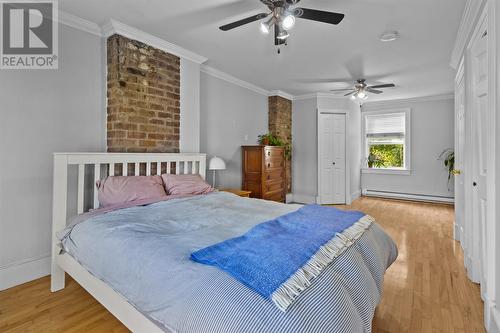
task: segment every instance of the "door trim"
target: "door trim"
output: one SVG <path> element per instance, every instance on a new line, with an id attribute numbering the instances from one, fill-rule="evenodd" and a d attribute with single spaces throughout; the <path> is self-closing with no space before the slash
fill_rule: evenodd
<path id="1" fill-rule="evenodd" d="M 316 203 L 321 205 L 321 195 L 320 190 L 322 181 L 321 180 L 321 172 L 320 149 L 320 133 L 319 128 L 320 114 L 341 114 L 345 115 L 345 169 L 345 173 L 346 177 L 345 182 L 345 191 L 346 205 L 350 205 L 352 203 L 352 199 L 350 191 L 351 165 L 351 153 L 349 148 L 351 143 L 350 111 L 342 109 L 331 109 L 317 108 L 317 112 L 316 116 L 317 120 L 316 128 L 317 132 L 317 177 L 318 181 L 317 184 L 317 192 Z"/>
<path id="2" fill-rule="evenodd" d="M 497 223 L 499 215 L 498 212 L 498 194 L 495 189 L 499 188 L 497 181 L 498 177 L 496 172 L 499 168 L 497 160 L 499 156 L 498 147 L 499 149 L 498 140 L 499 133 L 497 108 L 499 95 L 498 90 L 499 71 L 498 60 L 498 46 L 499 20 L 500 8 L 498 1 L 488 0 L 486 9 L 487 13 L 487 21 L 488 43 L 487 49 L 488 55 L 488 102 L 489 116 L 488 129 L 490 138 L 487 151 L 488 157 L 487 165 L 488 171 L 488 184 L 496 184 L 487 188 L 487 196 L 489 204 L 487 208 L 486 217 L 486 221 L 488 233 L 486 236 L 486 249 L 488 260 L 486 264 L 488 268 L 486 279 L 488 283 L 485 300 L 485 327 L 492 332 L 494 327 L 500 331 L 500 319 L 498 309 L 499 296 L 498 275 L 498 268 L 499 262 L 497 241 L 499 230 Z"/>
<path id="3" fill-rule="evenodd" d="M 465 178 L 465 165 L 466 147 L 465 136 L 462 149 L 463 156 L 460 156 L 460 160 L 462 164 L 458 167 L 456 165 L 455 169 L 461 167 L 462 175 L 454 176 L 455 188 L 454 194 L 455 202 L 455 214 L 454 227 L 453 231 L 455 240 L 460 242 L 463 250 L 465 244 L 463 236 L 464 225 L 466 216 L 465 207 L 465 187 L 466 185 L 465 180 L 460 180 L 464 183 L 461 188 L 458 177 Z M 454 140 L 455 159 L 458 155 L 456 154 L 459 150 L 459 132 L 458 128 L 460 112 L 459 101 L 457 93 L 460 87 L 462 87 L 462 95 L 464 112 L 463 113 L 463 126 L 464 126 L 462 135 L 465 135 L 466 126 L 465 115 L 467 104 L 465 72 L 464 57 L 460 61 L 455 79 L 455 103 L 454 118 L 455 122 L 454 129 L 455 133 Z M 461 193 L 462 201 L 457 200 L 457 188 Z M 460 218 L 457 224 L 457 215 L 461 214 Z M 458 208 L 459 205 L 463 205 L 463 207 Z"/>

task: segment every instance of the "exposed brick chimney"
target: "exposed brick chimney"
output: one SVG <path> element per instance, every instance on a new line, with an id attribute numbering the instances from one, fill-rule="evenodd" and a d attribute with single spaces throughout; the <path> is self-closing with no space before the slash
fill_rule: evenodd
<path id="1" fill-rule="evenodd" d="M 268 99 L 269 117 L 268 124 L 269 132 L 279 138 L 283 142 L 291 145 L 292 141 L 292 101 L 280 96 L 270 96 Z M 291 160 L 287 160 L 286 169 L 287 193 L 291 193 L 292 186 Z"/>
<path id="2" fill-rule="evenodd" d="M 134 40 L 129 39 L 119 35 L 113 35 L 107 39 L 107 61 L 108 65 L 107 84 L 107 96 L 108 100 L 107 115 L 107 146 L 109 152 L 179 152 L 180 124 L 180 59 L 176 56 Z"/>

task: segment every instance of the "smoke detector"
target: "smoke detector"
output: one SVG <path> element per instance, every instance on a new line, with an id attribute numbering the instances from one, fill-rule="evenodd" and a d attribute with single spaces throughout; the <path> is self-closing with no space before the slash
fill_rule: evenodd
<path id="1" fill-rule="evenodd" d="M 380 41 L 385 42 L 389 42 L 397 40 L 400 36 L 398 31 L 386 31 L 388 32 L 384 32 L 380 37 Z"/>

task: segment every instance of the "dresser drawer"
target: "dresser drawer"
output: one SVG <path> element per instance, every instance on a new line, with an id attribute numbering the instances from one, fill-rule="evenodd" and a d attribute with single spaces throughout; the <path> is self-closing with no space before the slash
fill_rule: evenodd
<path id="1" fill-rule="evenodd" d="M 264 149 L 264 156 L 267 158 L 282 158 L 284 155 L 284 150 L 280 148 L 281 149 L 273 148 L 269 148 L 269 147 Z"/>
<path id="2" fill-rule="evenodd" d="M 285 201 L 284 195 L 284 191 L 282 190 L 280 190 L 278 191 L 266 193 L 263 197 L 263 199 L 272 201 L 283 202 Z"/>
<path id="3" fill-rule="evenodd" d="M 265 169 L 282 168 L 284 167 L 284 160 L 279 158 L 266 158 L 264 162 L 265 166 Z"/>
<path id="4" fill-rule="evenodd" d="M 285 178 L 285 173 L 284 169 L 280 168 L 279 169 L 275 169 L 267 170 L 264 174 L 264 181 L 280 180 L 284 180 Z"/>
<path id="5" fill-rule="evenodd" d="M 274 192 L 279 190 L 282 191 L 284 190 L 285 185 L 285 181 L 283 180 L 274 180 L 272 181 L 266 181 L 264 185 L 264 193 Z"/>

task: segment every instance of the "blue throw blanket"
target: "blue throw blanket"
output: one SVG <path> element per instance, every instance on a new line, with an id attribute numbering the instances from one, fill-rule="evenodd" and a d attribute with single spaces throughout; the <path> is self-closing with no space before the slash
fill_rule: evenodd
<path id="1" fill-rule="evenodd" d="M 334 208 L 315 205 L 307 205 L 294 212 L 279 217 L 273 220 L 262 223 L 254 227 L 242 236 L 227 240 L 192 253 L 191 259 L 200 263 L 215 266 L 223 270 L 262 296 L 272 300 L 283 312 L 287 309 L 301 292 L 311 284 L 313 279 L 320 274 L 322 270 L 364 233 L 373 221 L 371 217 L 356 211 L 345 211 Z"/>

